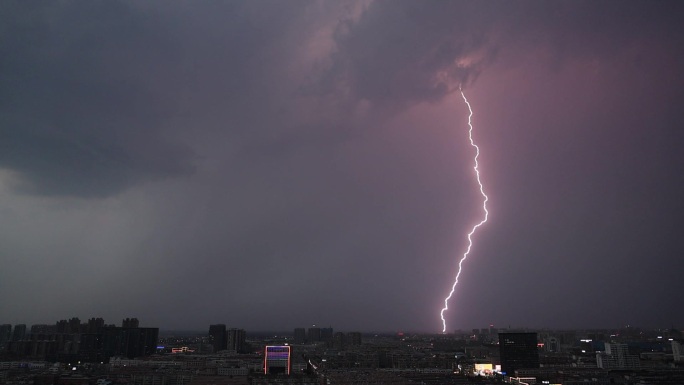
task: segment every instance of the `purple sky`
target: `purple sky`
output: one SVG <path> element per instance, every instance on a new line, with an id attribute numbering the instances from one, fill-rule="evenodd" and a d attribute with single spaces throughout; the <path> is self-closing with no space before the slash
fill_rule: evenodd
<path id="1" fill-rule="evenodd" d="M 447 314 L 447 330 L 488 326 L 567 327 L 684 327 L 684 279 L 684 3 L 677 1 L 573 1 L 458 1 L 0 2 L 0 295 L 0 323 L 50 323 L 61 318 L 102 316 L 109 323 L 136 316 L 142 325 L 173 329 L 207 329 L 211 322 L 258 331 L 328 324 L 338 330 L 441 331 L 439 314 L 467 241 L 465 235 L 481 217 L 481 203 L 472 169 L 474 153 L 468 142 L 467 110 L 457 89 L 461 82 L 474 110 L 475 141 L 480 145 L 482 179 L 489 197 L 490 220 L 479 232 Z"/>

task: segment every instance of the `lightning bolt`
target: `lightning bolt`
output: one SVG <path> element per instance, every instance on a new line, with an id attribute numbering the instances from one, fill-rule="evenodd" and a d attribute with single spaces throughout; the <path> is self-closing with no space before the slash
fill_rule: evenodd
<path id="1" fill-rule="evenodd" d="M 475 224 L 467 235 L 468 245 L 466 250 L 458 263 L 458 270 L 450 292 L 444 301 L 444 307 L 441 311 L 440 315 L 443 327 L 442 333 L 446 333 L 446 321 L 444 317 L 445 310 L 448 310 L 448 302 L 454 294 L 462 269 L 462 264 L 467 258 L 473 245 L 472 237 L 479 227 L 487 222 L 489 213 L 487 209 L 488 196 L 485 194 L 483 185 L 480 178 L 480 175 L 478 159 L 480 154 L 479 148 L 475 143 L 473 139 L 473 129 L 472 120 L 473 112 L 471 106 L 462 90 L 461 86 L 459 86 L 459 90 L 463 99 L 469 110 L 468 122 L 469 130 L 469 138 L 471 146 L 475 147 L 476 153 L 474 160 L 474 169 L 480 192 L 484 199 L 482 207 L 484 212 L 484 217 L 479 223 Z"/>

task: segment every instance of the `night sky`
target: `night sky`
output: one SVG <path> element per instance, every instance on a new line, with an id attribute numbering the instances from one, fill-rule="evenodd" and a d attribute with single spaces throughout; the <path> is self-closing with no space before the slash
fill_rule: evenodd
<path id="1" fill-rule="evenodd" d="M 480 327 L 583 328 L 624 326 L 684 328 L 684 1 L 296 1 L 60 1 L 0 1 L 0 323 L 51 323 L 67 317 L 103 317 L 109 323 L 136 316 L 144 327 L 205 330 L 211 322 L 253 330 L 288 330 L 313 324 L 347 330 L 441 332 L 440 310 L 456 275 L 457 262 L 467 245 L 466 234 L 483 214 L 473 170 L 474 151 L 468 142 L 467 109 L 458 90 L 460 83 L 473 108 L 474 139 L 480 147 L 480 170 L 489 200 L 490 220 L 479 229 L 447 314 L 447 331 Z"/>

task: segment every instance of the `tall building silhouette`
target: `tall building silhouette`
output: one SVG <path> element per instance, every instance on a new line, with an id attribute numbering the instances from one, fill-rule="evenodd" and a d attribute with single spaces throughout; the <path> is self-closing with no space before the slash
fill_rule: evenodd
<path id="1" fill-rule="evenodd" d="M 102 327 L 104 327 L 104 319 L 102 318 L 90 318 L 88 321 L 86 328 L 86 333 L 99 333 Z M 137 327 L 137 323 L 136 326 L 134 327 Z"/>
<path id="2" fill-rule="evenodd" d="M 246 333 L 244 329 L 231 328 L 227 332 L 227 350 L 233 350 L 238 353 L 245 353 L 246 341 Z"/>
<path id="3" fill-rule="evenodd" d="M 55 329 L 54 325 L 42 324 L 35 324 L 31 326 L 30 330 L 31 338 L 33 339 L 38 338 L 33 336 L 36 336 L 54 334 Z"/>
<path id="4" fill-rule="evenodd" d="M 628 349 L 628 345 L 623 343 L 609 343 L 605 343 L 605 352 L 596 352 L 597 367 L 605 369 L 625 369 L 623 368 L 635 369 L 640 367 L 640 363 L 639 356 L 630 354 Z"/>
<path id="5" fill-rule="evenodd" d="M 333 346 L 337 349 L 343 349 L 346 345 L 346 338 L 345 333 L 339 332 L 335 333 L 334 332 L 333 341 Z"/>
<path id="6" fill-rule="evenodd" d="M 329 328 L 321 328 L 320 337 L 321 335 L 321 341 L 323 341 L 327 342 L 332 341 L 333 337 L 333 328 L 331 327 L 327 327 Z"/>
<path id="7" fill-rule="evenodd" d="M 77 334 L 81 332 L 81 323 L 79 318 L 77 317 L 72 317 L 68 322 L 68 334 Z"/>
<path id="8" fill-rule="evenodd" d="M 295 328 L 294 331 L 294 339 L 295 343 L 301 344 L 306 342 L 306 332 L 305 328 Z"/>
<path id="9" fill-rule="evenodd" d="M 307 340 L 309 343 L 322 341 L 321 340 L 321 329 L 317 327 L 312 327 L 308 329 L 307 338 Z"/>
<path id="10" fill-rule="evenodd" d="M 359 332 L 350 332 L 348 333 L 347 334 L 347 341 L 350 345 L 354 345 L 357 346 L 362 344 L 362 334 Z"/>
<path id="11" fill-rule="evenodd" d="M 4 346 L 6 343 L 10 341 L 11 337 L 12 325 L 10 324 L 3 324 L 1 325 L 0 326 L 0 346 Z"/>
<path id="12" fill-rule="evenodd" d="M 26 334 L 26 325 L 24 324 L 19 324 L 15 325 L 13 330 L 11 340 L 14 341 L 19 341 L 23 340 Z"/>
<path id="13" fill-rule="evenodd" d="M 227 350 L 226 324 L 216 324 L 214 325 L 210 325 L 209 334 L 212 338 L 212 343 L 215 352 L 222 350 Z"/>
<path id="14" fill-rule="evenodd" d="M 121 356 L 132 358 L 151 355 L 156 352 L 158 336 L 158 328 L 141 328 L 135 327 L 121 328 L 110 325 L 105 327 L 103 318 L 90 318 L 87 323 L 81 323 L 79 319 L 74 317 L 68 320 L 60 320 L 55 325 L 41 324 L 33 324 L 28 335 L 25 325 L 17 325 L 8 342 L 4 346 L 5 351 L 15 357 L 25 357 L 40 358 L 54 362 L 103 362 L 114 356 Z M 7 336 L 9 328 L 4 325 L 0 325 L 0 334 Z"/>
<path id="15" fill-rule="evenodd" d="M 122 320 L 122 327 L 125 328 L 135 328 L 139 327 L 139 322 L 137 318 L 127 318 Z"/>
<path id="16" fill-rule="evenodd" d="M 515 371 L 519 369 L 528 369 L 539 368 L 539 357 L 537 345 L 537 333 L 531 332 L 508 332 L 506 333 L 499 333 L 499 345 L 502 370 L 506 375 L 511 376 L 515 375 Z"/>
<path id="17" fill-rule="evenodd" d="M 123 356 L 133 358 L 151 355 L 155 353 L 158 339 L 159 328 L 122 328 L 111 326 L 106 326 L 101 329 L 102 333 L 101 341 L 103 352 L 106 357 Z"/>
<path id="18" fill-rule="evenodd" d="M 671 340 L 671 345 L 673 354 L 673 358 L 674 362 L 684 362 L 684 348 L 683 344 L 679 341 L 673 340 L 672 342 Z"/>

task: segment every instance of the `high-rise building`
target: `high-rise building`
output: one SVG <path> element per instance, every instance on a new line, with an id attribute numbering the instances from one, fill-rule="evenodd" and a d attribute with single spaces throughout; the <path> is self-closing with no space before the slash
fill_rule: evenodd
<path id="1" fill-rule="evenodd" d="M 26 334 L 26 325 L 24 324 L 18 324 L 14 326 L 14 327 L 11 339 L 13 341 L 19 341 L 23 340 Z"/>
<path id="2" fill-rule="evenodd" d="M 554 336 L 547 336 L 544 340 L 544 350 L 547 352 L 552 352 L 557 353 L 561 351 L 559 338 L 558 338 Z"/>
<path id="3" fill-rule="evenodd" d="M 122 327 L 125 328 L 138 328 L 139 326 L 139 322 L 137 318 L 127 318 L 122 320 Z"/>
<path id="4" fill-rule="evenodd" d="M 212 338 L 212 343 L 215 352 L 222 350 L 226 350 L 227 346 L 226 328 L 226 324 L 216 324 L 214 325 L 210 325 L 209 334 Z"/>
<path id="5" fill-rule="evenodd" d="M 10 324 L 3 324 L 1 325 L 0 326 L 0 346 L 4 346 L 6 343 L 10 341 L 11 337 L 12 325 Z"/>
<path id="6" fill-rule="evenodd" d="M 70 319 L 69 319 L 67 327 L 67 334 L 77 334 L 81 332 L 81 323 L 79 318 L 78 317 L 74 317 Z"/>
<path id="7" fill-rule="evenodd" d="M 321 328 L 321 341 L 327 342 L 332 341 L 333 337 L 333 328 L 331 327 L 327 327 L 329 328 Z"/>
<path id="8" fill-rule="evenodd" d="M 615 369 L 622 368 L 635 369 L 640 367 L 640 361 L 638 356 L 629 354 L 628 345 L 621 343 L 605 343 L 605 352 L 596 352 L 597 367 L 607 369 Z"/>
<path id="9" fill-rule="evenodd" d="M 672 343 L 671 344 L 673 355 L 673 360 L 676 362 L 680 362 L 684 361 L 684 346 L 679 341 L 674 340 L 670 342 Z"/>
<path id="10" fill-rule="evenodd" d="M 131 358 L 153 355 L 156 351 L 159 328 L 120 328 L 112 326 L 106 326 L 101 329 L 102 333 L 102 347 L 105 357 L 122 356 Z"/>
<path id="11" fill-rule="evenodd" d="M 357 346 L 362 344 L 362 334 L 359 332 L 349 332 L 347 335 L 347 341 L 350 345 L 354 345 Z"/>
<path id="12" fill-rule="evenodd" d="M 230 328 L 227 332 L 227 349 L 232 350 L 238 353 L 245 353 L 245 349 L 246 345 L 245 343 L 246 339 L 246 333 L 244 329 Z"/>
<path id="13" fill-rule="evenodd" d="M 66 320 L 60 320 L 56 322 L 56 333 L 59 334 L 69 334 L 68 331 L 68 324 Z"/>
<path id="14" fill-rule="evenodd" d="M 55 329 L 54 325 L 40 324 L 33 324 L 30 329 L 30 333 L 32 336 L 32 340 L 33 339 L 37 338 L 33 336 L 35 336 L 54 334 Z"/>
<path id="15" fill-rule="evenodd" d="M 305 328 L 295 328 L 294 331 L 294 339 L 295 343 L 301 344 L 306 342 L 306 332 Z"/>
<path id="16" fill-rule="evenodd" d="M 124 356 L 130 358 L 152 355 L 156 352 L 158 333 L 158 328 L 119 328 L 112 325 L 104 326 L 103 318 L 92 318 L 86 323 L 81 324 L 77 317 L 69 320 L 60 320 L 55 325 L 37 324 L 31 326 L 30 334 L 26 334 L 26 325 L 18 325 L 9 340 L 16 338 L 16 341 L 9 341 L 4 346 L 5 351 L 16 357 L 28 357 L 37 358 L 41 357 L 49 361 L 66 362 L 102 362 L 113 356 Z M 0 333 L 6 336 L 11 328 L 0 324 Z"/>
<path id="17" fill-rule="evenodd" d="M 291 346 L 266 346 L 264 354 L 264 374 L 284 374 L 289 375 L 291 367 Z"/>
<path id="18" fill-rule="evenodd" d="M 102 318 L 90 318 L 88 321 L 85 333 L 99 333 L 101 328 L 104 327 L 104 319 Z M 138 327 L 137 318 L 136 321 L 136 325 L 133 327 Z"/>
<path id="19" fill-rule="evenodd" d="M 321 340 L 321 329 L 317 327 L 312 327 L 308 329 L 307 338 L 307 340 L 309 343 L 322 341 Z"/>
<path id="20" fill-rule="evenodd" d="M 334 334 L 333 341 L 333 346 L 337 349 L 343 349 L 346 345 L 346 338 L 345 334 L 341 332 L 338 332 Z"/>
<path id="21" fill-rule="evenodd" d="M 539 368 L 539 357 L 537 345 L 537 333 L 531 332 L 507 332 L 505 333 L 499 333 L 499 345 L 502 370 L 506 375 L 511 376 L 515 375 L 515 371 L 519 369 L 530 369 Z"/>

